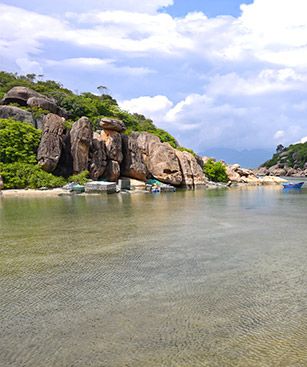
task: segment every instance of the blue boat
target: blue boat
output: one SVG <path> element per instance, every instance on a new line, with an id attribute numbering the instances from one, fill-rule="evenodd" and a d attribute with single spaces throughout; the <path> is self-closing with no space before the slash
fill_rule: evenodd
<path id="1" fill-rule="evenodd" d="M 301 189 L 304 184 L 304 182 L 293 183 L 287 182 L 288 183 L 284 183 L 282 184 L 284 189 Z"/>

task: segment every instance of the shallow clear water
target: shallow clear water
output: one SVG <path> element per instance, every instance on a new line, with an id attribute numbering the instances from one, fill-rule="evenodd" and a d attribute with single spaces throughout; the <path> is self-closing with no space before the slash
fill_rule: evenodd
<path id="1" fill-rule="evenodd" d="M 185 192 L 155 195 L 147 194 L 46 198 L 0 198 L 0 366 L 15 366 L 131 367 L 262 366 L 307 366 L 307 191 L 284 192 L 278 187 Z"/>

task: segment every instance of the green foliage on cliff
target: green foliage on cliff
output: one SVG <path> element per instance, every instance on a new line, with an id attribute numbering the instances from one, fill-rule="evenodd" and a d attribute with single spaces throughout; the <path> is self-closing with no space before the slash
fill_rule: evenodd
<path id="1" fill-rule="evenodd" d="M 209 180 L 216 182 L 228 182 L 228 178 L 225 165 L 221 162 L 216 162 L 212 159 L 209 159 L 204 165 L 204 169 L 203 169 L 206 176 Z"/>
<path id="2" fill-rule="evenodd" d="M 41 136 L 41 131 L 36 129 L 32 125 L 22 122 L 20 122 L 9 119 L 0 119 L 0 162 L 5 163 L 21 162 L 28 163 L 36 164 L 36 155 L 37 149 L 39 145 Z"/>
<path id="3" fill-rule="evenodd" d="M 78 184 L 83 185 L 87 182 L 89 181 L 89 171 L 86 170 L 78 174 L 73 175 L 68 178 L 68 182 L 73 182 Z"/>
<path id="4" fill-rule="evenodd" d="M 55 176 L 42 170 L 38 165 L 36 165 L 25 163 L 16 162 L 7 164 L 0 163 L 0 175 L 3 179 L 5 189 L 18 189 L 31 188 L 33 189 L 43 187 L 51 188 L 64 186 L 66 182 L 65 178 Z"/>
<path id="5" fill-rule="evenodd" d="M 275 153 L 271 159 L 266 162 L 261 166 L 269 168 L 277 164 L 281 164 L 285 165 L 289 167 L 298 168 L 303 168 L 307 162 L 307 142 L 302 144 L 295 144 L 281 150 Z"/>
<path id="6" fill-rule="evenodd" d="M 121 109 L 116 100 L 107 94 L 97 95 L 89 92 L 78 94 L 74 93 L 59 83 L 51 80 L 43 81 L 42 76 L 38 76 L 34 74 L 28 74 L 25 76 L 4 72 L 0 72 L 0 100 L 5 93 L 15 86 L 23 86 L 28 87 L 38 92 L 55 99 L 58 105 L 66 110 L 69 115 L 69 120 L 75 121 L 83 116 L 87 116 L 91 121 L 95 129 L 101 117 L 111 117 L 121 119 L 125 124 L 127 128 L 127 135 L 133 131 L 147 131 L 159 137 L 162 142 L 168 142 L 175 148 L 180 146 L 173 136 L 164 130 L 158 128 L 154 125 L 153 121 L 140 114 L 130 113 Z M 102 86 L 97 88 L 100 92 L 104 92 L 108 89 Z"/>

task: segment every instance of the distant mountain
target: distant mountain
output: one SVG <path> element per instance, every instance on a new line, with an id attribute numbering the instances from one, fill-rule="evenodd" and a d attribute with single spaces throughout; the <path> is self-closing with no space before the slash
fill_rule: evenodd
<path id="1" fill-rule="evenodd" d="M 246 168 L 254 168 L 258 167 L 271 157 L 274 152 L 274 149 L 263 149 L 243 150 L 241 151 L 233 149 L 227 148 L 214 148 L 198 153 L 202 156 L 207 156 L 216 158 L 218 160 L 222 160 L 229 164 L 237 163 Z"/>

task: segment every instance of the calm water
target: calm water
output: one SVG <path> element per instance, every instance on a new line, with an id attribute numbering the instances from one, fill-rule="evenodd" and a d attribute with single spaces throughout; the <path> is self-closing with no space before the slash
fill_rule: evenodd
<path id="1" fill-rule="evenodd" d="M 0 198 L 0 366 L 47 367 L 131 367 L 266 366 L 307 366 L 307 191 L 285 193 L 277 187 L 211 191 L 179 192 L 172 194 L 128 194 L 86 197 L 38 198 Z"/>

